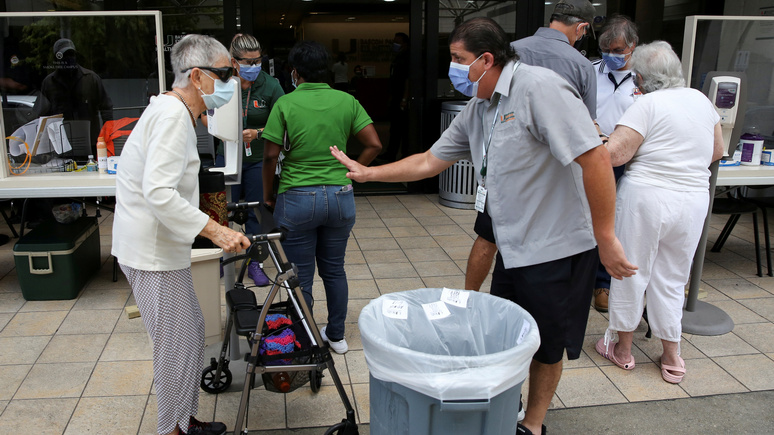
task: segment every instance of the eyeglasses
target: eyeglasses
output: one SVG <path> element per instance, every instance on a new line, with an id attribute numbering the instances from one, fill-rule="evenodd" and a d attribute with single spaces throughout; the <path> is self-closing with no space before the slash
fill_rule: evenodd
<path id="1" fill-rule="evenodd" d="M 234 67 L 222 67 L 218 68 L 210 67 L 196 66 L 198 67 L 191 67 L 181 71 L 183 73 L 193 69 L 194 68 L 198 68 L 202 70 L 206 70 L 215 73 L 220 80 L 224 82 L 228 82 L 228 81 L 234 74 Z"/>
<path id="2" fill-rule="evenodd" d="M 233 57 L 240 63 L 244 63 L 249 65 L 254 66 L 261 63 L 262 61 L 261 57 L 257 58 L 243 58 Z"/>

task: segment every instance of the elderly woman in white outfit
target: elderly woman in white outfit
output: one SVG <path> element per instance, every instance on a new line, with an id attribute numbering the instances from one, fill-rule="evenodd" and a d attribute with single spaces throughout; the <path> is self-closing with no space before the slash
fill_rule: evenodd
<path id="1" fill-rule="evenodd" d="M 679 355 L 684 289 L 708 209 L 710 164 L 722 156 L 723 144 L 719 117 L 708 98 L 697 90 L 685 87 L 680 61 L 667 42 L 657 41 L 637 48 L 631 60 L 640 91 L 644 94 L 625 112 L 607 143 L 613 166 L 627 164 L 627 171 L 618 183 L 616 210 L 616 236 L 620 239 L 627 257 L 640 268 L 635 276 L 612 281 L 609 300 L 609 329 L 596 345 L 597 352 L 623 369 L 630 370 L 636 365 L 631 351 L 634 330 L 639 325 L 647 293 L 648 318 L 653 334 L 662 341 L 661 373 L 664 380 L 671 383 L 680 383 L 685 373 L 685 363 Z M 618 343 L 611 341 L 612 331 L 618 331 Z"/>
<path id="2" fill-rule="evenodd" d="M 207 237 L 227 252 L 234 252 L 249 247 L 249 240 L 242 234 L 220 225 L 199 210 L 198 174 L 200 165 L 194 128 L 197 116 L 204 111 L 224 104 L 230 100 L 233 88 L 226 83 L 233 73 L 229 53 L 216 39 L 200 35 L 187 35 L 172 48 L 171 61 L 175 76 L 172 91 L 152 98 L 123 148 L 116 183 L 116 205 L 113 228 L 112 250 L 131 286 L 142 317 L 153 343 L 154 384 L 158 403 L 158 434 L 224 434 L 226 426 L 216 422 L 204 423 L 196 420 L 200 377 L 204 346 L 204 323 L 199 303 L 194 292 L 190 266 L 191 245 L 196 235 Z"/>

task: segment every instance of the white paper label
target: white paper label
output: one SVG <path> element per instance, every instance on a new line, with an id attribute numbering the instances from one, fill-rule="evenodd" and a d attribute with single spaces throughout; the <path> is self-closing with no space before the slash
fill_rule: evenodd
<path id="1" fill-rule="evenodd" d="M 445 288 L 443 288 L 441 297 L 441 301 L 459 307 L 466 308 L 469 296 L 469 292 L 464 290 L 456 290 Z"/>
<path id="2" fill-rule="evenodd" d="M 390 300 L 385 300 L 382 305 L 382 312 L 384 316 L 390 318 L 406 320 L 408 316 L 408 306 L 406 301 Z"/>
<path id="3" fill-rule="evenodd" d="M 486 201 L 487 190 L 484 186 L 478 185 L 476 197 L 475 202 L 475 210 L 483 214 L 484 210 Z"/>
<path id="4" fill-rule="evenodd" d="M 524 319 L 521 329 L 520 333 L 517 340 L 517 345 L 521 344 L 524 339 L 525 339 L 531 328 L 531 326 L 529 322 L 525 320 Z"/>
<path id="5" fill-rule="evenodd" d="M 435 320 L 447 317 L 451 314 L 446 305 L 443 301 L 439 301 L 427 304 L 421 304 L 429 320 Z"/>

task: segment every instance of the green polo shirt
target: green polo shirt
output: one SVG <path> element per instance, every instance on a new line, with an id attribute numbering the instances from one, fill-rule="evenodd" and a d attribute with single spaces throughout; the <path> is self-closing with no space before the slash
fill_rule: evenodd
<path id="1" fill-rule="evenodd" d="M 289 151 L 282 150 L 284 157 L 278 193 L 282 193 L 291 188 L 304 186 L 325 185 L 346 185 L 352 182 L 346 177 L 347 169 L 331 155 L 329 148 L 334 145 L 346 153 L 347 139 L 373 122 L 357 100 L 348 93 L 332 89 L 326 83 L 302 83 L 297 89 L 279 99 L 272 110 L 263 133 L 263 139 L 282 145 L 286 128 L 291 146 Z"/>

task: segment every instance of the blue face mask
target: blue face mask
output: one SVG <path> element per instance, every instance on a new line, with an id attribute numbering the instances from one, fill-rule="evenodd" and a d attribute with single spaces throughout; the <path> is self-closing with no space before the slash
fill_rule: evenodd
<path id="1" fill-rule="evenodd" d="M 401 49 L 402 45 L 399 43 L 393 43 L 392 50 L 393 52 L 398 53 Z"/>
<path id="2" fill-rule="evenodd" d="M 210 75 L 203 71 L 201 73 L 214 80 L 214 90 L 212 94 L 205 94 L 200 88 L 199 90 L 202 94 L 202 98 L 207 109 L 213 109 L 221 107 L 230 101 L 233 96 L 234 90 L 232 83 L 226 83 L 218 79 L 213 79 Z"/>
<path id="3" fill-rule="evenodd" d="M 603 60 L 608 68 L 608 69 L 613 70 L 618 70 L 624 67 L 627 62 L 626 58 L 627 54 L 622 54 L 604 53 L 603 51 L 602 56 Z"/>
<path id="4" fill-rule="evenodd" d="M 476 95 L 479 81 L 481 80 L 486 73 L 486 71 L 474 82 L 471 81 L 468 76 L 470 67 L 484 55 L 482 54 L 469 65 L 465 65 L 453 62 L 450 63 L 449 73 L 449 77 L 455 89 L 464 95 L 471 97 Z"/>
<path id="5" fill-rule="evenodd" d="M 247 81 L 251 82 L 255 81 L 260 73 L 261 69 L 261 65 L 245 65 L 239 64 L 239 73 L 240 77 Z"/>

